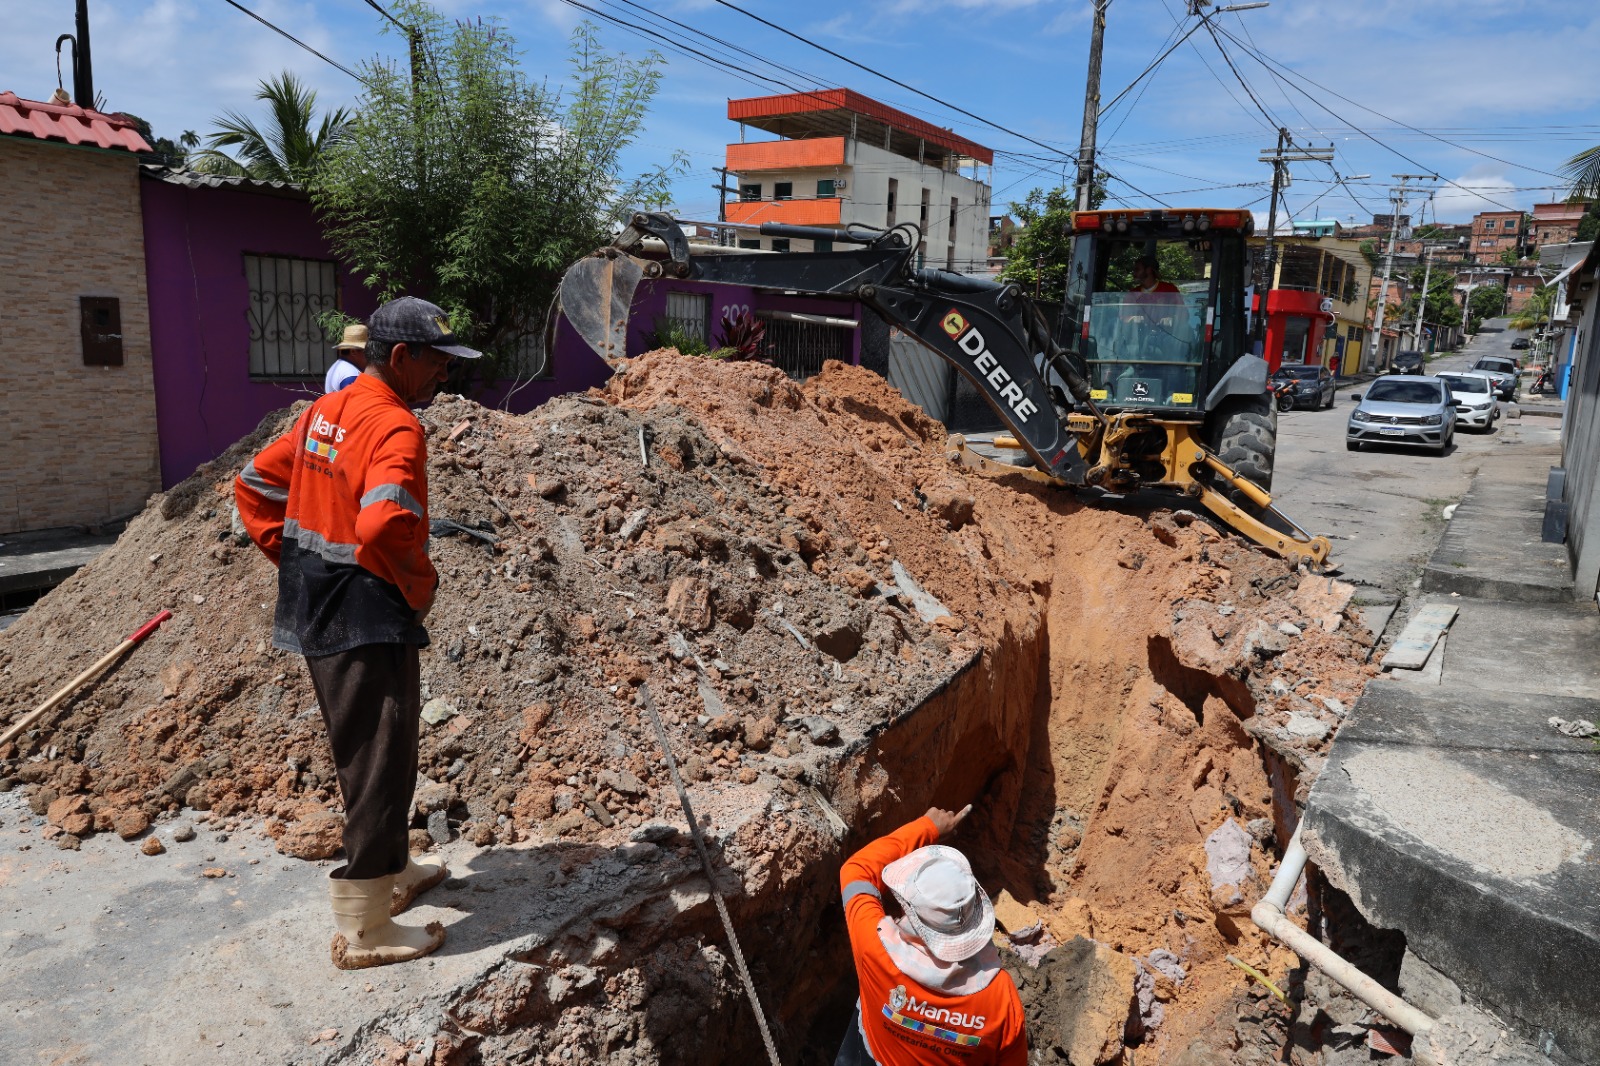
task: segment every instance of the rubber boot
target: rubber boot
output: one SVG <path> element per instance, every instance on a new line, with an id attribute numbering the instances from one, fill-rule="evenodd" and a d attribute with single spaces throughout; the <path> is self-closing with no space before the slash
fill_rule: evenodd
<path id="1" fill-rule="evenodd" d="M 405 869 L 395 876 L 390 914 L 396 916 L 404 912 L 417 896 L 440 883 L 448 876 L 449 872 L 442 859 L 435 857 L 428 857 L 419 862 L 414 858 L 409 858 Z"/>
<path id="2" fill-rule="evenodd" d="M 359 969 L 406 961 L 430 954 L 444 942 L 444 929 L 439 922 L 430 923 L 424 928 L 398 925 L 391 920 L 390 913 L 395 875 L 374 879 L 354 880 L 335 878 L 329 875 L 329 892 L 337 931 L 330 948 L 332 962 L 339 969 Z"/>

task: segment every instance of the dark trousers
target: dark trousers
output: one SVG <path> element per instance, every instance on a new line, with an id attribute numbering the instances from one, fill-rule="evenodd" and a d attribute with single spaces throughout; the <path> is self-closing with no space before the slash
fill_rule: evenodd
<path id="1" fill-rule="evenodd" d="M 366 644 L 343 652 L 306 659 L 329 737 L 346 812 L 343 839 L 347 865 L 333 874 L 344 879 L 367 880 L 403 871 L 408 861 L 408 816 L 417 774 L 420 710 L 419 647 L 409 644 Z"/>
<path id="2" fill-rule="evenodd" d="M 847 1030 L 833 1066 L 875 1066 L 875 1061 L 866 1045 L 861 1033 L 860 1022 L 860 1006 L 858 1001 L 856 1010 L 851 1013 Z"/>

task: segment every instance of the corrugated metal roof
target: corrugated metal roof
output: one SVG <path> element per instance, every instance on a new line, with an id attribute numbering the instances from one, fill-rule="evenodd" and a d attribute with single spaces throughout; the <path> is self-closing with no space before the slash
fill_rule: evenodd
<path id="1" fill-rule="evenodd" d="M 59 105 L 23 99 L 9 91 L 0 93 L 0 134 L 33 137 L 37 139 L 139 153 L 152 151 L 131 121 L 119 116 L 110 115 L 71 104 Z"/>
<path id="2" fill-rule="evenodd" d="M 142 174 L 148 178 L 190 188 L 233 188 L 297 198 L 306 196 L 303 187 L 295 183 L 273 180 L 265 180 L 239 176 L 212 174 L 155 164 L 143 164 L 141 168 Z"/>

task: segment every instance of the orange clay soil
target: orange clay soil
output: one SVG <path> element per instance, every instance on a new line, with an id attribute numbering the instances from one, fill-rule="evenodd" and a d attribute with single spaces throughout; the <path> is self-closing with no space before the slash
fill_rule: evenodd
<path id="1" fill-rule="evenodd" d="M 680 817 L 638 697 L 649 684 L 695 797 L 745 888 L 736 911 L 786 1029 L 824 1045 L 839 1038 L 821 1006 L 849 971 L 832 877 L 847 850 L 930 805 L 980 804 L 963 840 L 988 887 L 1033 909 L 1060 940 L 1084 933 L 1132 957 L 1171 950 L 1185 969 L 1146 1045 L 1161 1062 L 1208 1027 L 1244 983 L 1228 952 L 1281 978 L 1291 957 L 1271 950 L 1246 919 L 1271 864 L 1271 825 L 1319 766 L 1329 737 L 1370 674 L 1337 587 L 1300 575 L 1185 511 L 1115 512 L 1015 477 L 993 479 L 959 470 L 944 457 L 945 432 L 874 373 L 833 363 L 803 385 L 762 364 L 714 362 L 663 350 L 631 361 L 600 391 L 555 400 L 520 418 L 447 396 L 428 409 L 431 515 L 482 535 L 436 525 L 431 551 L 444 579 L 422 665 L 432 719 L 424 726 L 416 846 L 432 810 L 479 846 L 620 845 L 648 823 Z M 191 805 L 226 825 L 254 818 L 281 839 L 339 804 L 322 728 L 301 661 L 269 647 L 274 570 L 229 527 L 232 476 L 294 413 L 286 411 L 140 514 L 119 542 L 0 634 L 0 720 L 11 721 L 157 609 L 172 607 L 176 619 L 52 720 L 0 749 L 0 787 L 27 784 L 34 809 L 88 812 L 96 829 L 138 838 L 143 823 Z M 611 1056 L 592 1006 L 574 1006 L 483 1042 L 562 1040 L 582 1056 Z M 1243 886 L 1213 885 L 1203 841 L 1230 818 L 1255 833 Z M 706 1014 L 731 1008 L 734 984 L 723 974 L 719 1001 L 687 1012 L 681 1053 L 732 1063 L 756 1045 L 703 1040 Z M 852 830 L 837 841 L 806 786 L 829 796 Z M 652 964 L 636 959 L 596 963 L 626 985 Z M 949 612 L 918 611 L 899 575 L 911 577 Z M 638 949 L 671 953 L 687 943 L 666 939 Z M 684 934 L 721 941 L 709 923 Z"/>

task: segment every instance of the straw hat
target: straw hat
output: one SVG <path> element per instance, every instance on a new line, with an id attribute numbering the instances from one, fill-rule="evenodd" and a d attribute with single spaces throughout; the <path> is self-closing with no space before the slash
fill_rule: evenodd
<path id="1" fill-rule="evenodd" d="M 339 350 L 366 350 L 369 338 L 368 326 L 357 323 L 345 327 L 341 341 L 335 347 Z"/>
<path id="2" fill-rule="evenodd" d="M 884 867 L 883 881 L 899 901 L 910 924 L 935 958 L 948 962 L 964 961 L 982 950 L 991 940 L 995 922 L 992 902 L 973 876 L 968 862 L 959 850 L 943 845 L 931 845 L 916 850 Z"/>

